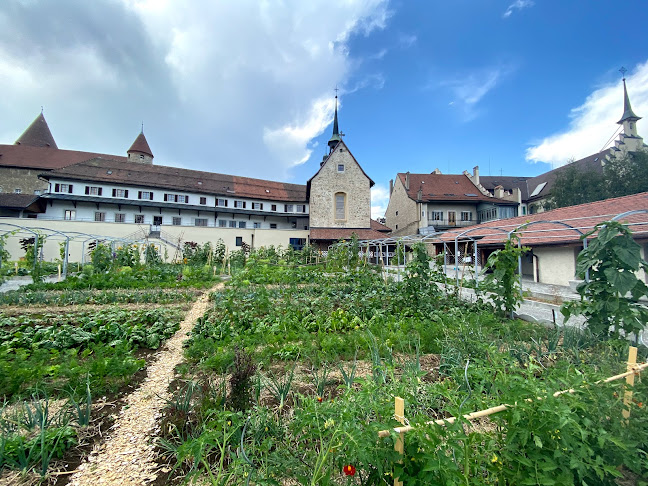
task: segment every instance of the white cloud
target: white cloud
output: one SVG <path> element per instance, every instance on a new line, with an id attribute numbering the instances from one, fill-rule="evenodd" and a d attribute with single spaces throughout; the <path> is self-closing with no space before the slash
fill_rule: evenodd
<path id="1" fill-rule="evenodd" d="M 371 188 L 371 217 L 375 219 L 384 217 L 387 207 L 389 200 L 389 189 L 383 185 L 377 184 Z"/>
<path id="2" fill-rule="evenodd" d="M 508 18 L 513 14 L 515 10 L 521 10 L 525 8 L 531 8 L 534 4 L 534 0 L 516 0 L 511 4 L 509 5 L 507 9 L 503 14 L 503 18 Z"/>
<path id="3" fill-rule="evenodd" d="M 525 159 L 535 162 L 541 161 L 559 166 L 565 164 L 571 159 L 578 159 L 597 152 L 603 148 L 606 143 L 619 127 L 616 123 L 621 117 L 623 112 L 623 86 L 621 80 L 612 84 L 604 86 L 596 90 L 589 95 L 583 104 L 571 110 L 570 115 L 571 121 L 567 129 L 544 138 L 541 142 L 527 149 Z M 633 73 L 627 77 L 627 87 L 633 111 L 639 116 L 648 115 L 648 61 L 643 64 L 637 66 Z M 639 121 L 638 128 L 641 135 L 645 130 Z"/>
<path id="4" fill-rule="evenodd" d="M 290 168 L 305 161 L 312 150 L 311 142 L 332 120 L 332 87 L 346 84 L 363 64 L 349 53 L 347 42 L 353 34 L 369 35 L 373 30 L 384 28 L 388 19 L 387 0 L 347 0 L 343 2 L 288 0 L 280 2 L 215 2 L 211 0 L 194 0 L 189 9 L 185 3 L 171 0 L 96 0 L 87 3 L 68 0 L 31 4 L 18 0 L 4 0 L 0 6 L 0 29 L 5 34 L 0 42 L 0 88 L 5 95 L 0 103 L 5 125 L 15 124 L 16 137 L 38 113 L 41 103 L 59 147 L 123 154 L 137 134 L 140 121 L 144 120 L 147 138 L 159 164 L 187 165 L 193 168 L 277 179 L 290 178 Z M 369 78 L 364 85 L 381 85 L 380 79 Z"/>
<path id="5" fill-rule="evenodd" d="M 443 81 L 440 86 L 449 87 L 453 93 L 455 99 L 449 102 L 449 106 L 456 106 L 462 110 L 466 121 L 474 119 L 479 113 L 477 106 L 480 101 L 491 91 L 497 86 L 501 79 L 510 73 L 512 69 L 507 66 L 498 66 L 473 72 L 463 77 L 450 80 Z"/>
<path id="6" fill-rule="evenodd" d="M 399 43 L 402 48 L 408 48 L 415 44 L 417 41 L 417 36 L 413 34 L 401 34 L 399 37 Z"/>

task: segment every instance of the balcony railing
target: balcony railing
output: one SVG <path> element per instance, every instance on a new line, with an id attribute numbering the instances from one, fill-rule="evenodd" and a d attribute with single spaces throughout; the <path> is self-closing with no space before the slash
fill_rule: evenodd
<path id="1" fill-rule="evenodd" d="M 435 220 L 430 219 L 429 218 L 427 222 L 429 226 L 434 226 L 435 228 L 444 227 L 460 227 L 471 226 L 477 224 L 477 221 L 473 220 L 463 221 L 456 219 L 452 220 L 448 219 L 439 219 Z"/>

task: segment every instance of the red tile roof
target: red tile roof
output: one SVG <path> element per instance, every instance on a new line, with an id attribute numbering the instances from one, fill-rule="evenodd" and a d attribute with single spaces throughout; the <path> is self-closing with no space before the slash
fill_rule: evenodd
<path id="1" fill-rule="evenodd" d="M 235 198 L 240 197 L 291 202 L 307 202 L 305 186 L 301 185 L 270 181 L 166 166 L 143 164 L 133 162 L 96 158 L 41 175 L 46 179 L 55 178 L 71 180 L 96 181 L 128 185 L 133 184 L 162 189 L 221 195 Z"/>
<path id="2" fill-rule="evenodd" d="M 137 137 L 130 148 L 128 149 L 127 153 L 136 152 L 143 153 L 148 155 L 154 157 L 147 141 L 142 131 Z"/>
<path id="3" fill-rule="evenodd" d="M 15 142 L 15 145 L 38 147 L 50 147 L 56 149 L 57 145 L 52 135 L 44 116 L 41 112 L 36 118 Z"/>
<path id="4" fill-rule="evenodd" d="M 359 240 L 381 239 L 387 237 L 384 233 L 373 229 L 333 228 L 316 228 L 310 227 L 310 240 L 325 240 L 336 241 L 341 239 L 346 240 L 351 239 L 353 234 L 357 236 Z"/>
<path id="5" fill-rule="evenodd" d="M 434 201 L 452 201 L 475 202 L 486 201 L 495 203 L 512 204 L 512 202 L 499 199 L 483 195 L 467 176 L 463 174 L 456 175 L 450 174 L 417 174 L 409 173 L 409 190 L 406 190 L 408 197 L 414 201 L 418 201 L 418 193 L 420 188 L 423 202 Z M 406 173 L 397 173 L 397 175 L 406 188 Z"/>
<path id="6" fill-rule="evenodd" d="M 386 233 L 392 231 L 391 228 L 390 228 L 376 220 L 372 219 L 370 221 L 371 229 L 374 230 Z"/>
<path id="7" fill-rule="evenodd" d="M 453 241 L 458 234 L 469 231 L 469 237 L 481 237 L 480 244 L 502 244 L 507 238 L 507 233 L 526 223 L 534 223 L 519 232 L 522 244 L 531 246 L 557 244 L 580 244 L 580 237 L 582 233 L 587 233 L 597 224 L 609 220 L 622 213 L 637 210 L 648 210 L 648 192 L 557 209 L 541 213 L 485 223 L 466 228 L 449 231 L 439 235 L 443 241 Z M 638 239 L 648 239 L 648 212 L 623 218 L 621 221 L 627 224 L 631 224 L 630 228 Z"/>
<path id="8" fill-rule="evenodd" d="M 16 168 L 50 170 L 58 169 L 87 160 L 98 157 L 109 158 L 122 161 L 128 160 L 125 157 L 89 152 L 85 152 L 69 150 L 62 150 L 50 147 L 34 147 L 23 145 L 4 145 L 0 144 L 0 167 L 11 167 Z"/>
<path id="9" fill-rule="evenodd" d="M 0 207 L 4 208 L 17 209 L 23 209 L 27 208 L 33 204 L 39 197 L 39 196 L 31 194 L 19 194 L 8 193 L 4 194 L 0 194 Z"/>

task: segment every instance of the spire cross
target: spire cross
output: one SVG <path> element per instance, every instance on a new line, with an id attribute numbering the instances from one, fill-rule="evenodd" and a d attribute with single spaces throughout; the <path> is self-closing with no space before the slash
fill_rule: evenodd
<path id="1" fill-rule="evenodd" d="M 336 93 L 336 97 L 337 99 L 337 94 L 339 90 L 339 89 L 336 84 L 336 88 L 335 86 L 334 90 Z"/>
<path id="2" fill-rule="evenodd" d="M 141 133 L 143 133 L 143 120 L 141 123 Z"/>
<path id="3" fill-rule="evenodd" d="M 627 71 L 628 70 L 624 67 L 621 67 L 621 69 L 619 69 L 619 72 L 621 72 L 624 80 L 625 80 L 625 74 Z"/>

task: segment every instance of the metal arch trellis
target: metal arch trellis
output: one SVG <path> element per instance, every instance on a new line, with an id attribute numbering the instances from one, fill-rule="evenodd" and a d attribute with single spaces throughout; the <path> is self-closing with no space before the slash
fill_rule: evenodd
<path id="1" fill-rule="evenodd" d="M 455 277 L 456 287 L 459 288 L 459 274 L 458 267 L 459 245 L 459 238 L 465 236 L 474 231 L 480 231 L 493 229 L 501 232 L 507 234 L 507 238 L 510 239 L 511 232 L 507 232 L 500 228 L 486 228 L 474 227 L 457 234 L 454 240 L 455 244 Z M 474 252 L 474 269 L 475 285 L 477 290 L 478 284 L 477 266 L 478 244 L 478 240 L 468 235 L 468 239 L 473 242 Z M 480 237 L 488 236 L 488 234 L 484 235 Z"/>

